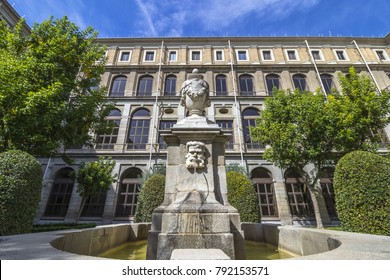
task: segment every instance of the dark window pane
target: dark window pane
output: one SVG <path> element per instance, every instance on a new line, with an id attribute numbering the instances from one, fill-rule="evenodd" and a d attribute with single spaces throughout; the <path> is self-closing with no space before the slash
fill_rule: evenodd
<path id="1" fill-rule="evenodd" d="M 165 89 L 165 95 L 170 96 L 175 96 L 176 94 L 176 77 L 174 76 L 170 76 L 166 78 Z"/>
<path id="2" fill-rule="evenodd" d="M 218 75 L 216 78 L 216 95 L 219 96 L 223 96 L 227 95 L 227 89 L 226 80 L 226 76 L 222 75 Z"/>
<path id="3" fill-rule="evenodd" d="M 266 78 L 267 90 L 269 95 L 273 95 L 272 94 L 274 90 L 275 89 L 279 89 L 280 87 L 280 81 L 279 76 L 271 74 L 269 75 L 267 75 Z"/>
<path id="4" fill-rule="evenodd" d="M 125 92 L 125 88 L 127 79 L 126 77 L 120 76 L 121 77 L 116 77 L 113 81 L 111 88 L 110 95 L 111 96 L 117 97 L 118 96 L 124 96 Z"/>
<path id="5" fill-rule="evenodd" d="M 152 90 L 153 78 L 149 76 L 144 77 L 140 78 L 138 86 L 137 95 L 140 96 L 151 96 L 152 94 Z"/>
<path id="6" fill-rule="evenodd" d="M 252 76 L 246 75 L 241 75 L 239 79 L 239 83 L 241 95 L 254 95 L 253 83 L 253 79 Z"/>

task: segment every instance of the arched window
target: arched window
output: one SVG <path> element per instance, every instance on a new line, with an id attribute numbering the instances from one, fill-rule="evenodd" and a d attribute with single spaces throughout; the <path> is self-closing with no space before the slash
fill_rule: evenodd
<path id="1" fill-rule="evenodd" d="M 306 78 L 305 75 L 301 74 L 296 74 L 294 75 L 293 76 L 293 81 L 294 87 L 295 89 L 299 89 L 302 92 L 307 90 Z"/>
<path id="2" fill-rule="evenodd" d="M 152 95 L 153 77 L 148 75 L 146 76 L 142 76 L 139 80 L 137 92 L 138 97 L 139 96 L 150 96 Z"/>
<path id="3" fill-rule="evenodd" d="M 276 200 L 273 181 L 271 173 L 267 169 L 259 167 L 254 169 L 251 173 L 251 179 L 254 184 L 256 193 L 257 193 L 261 215 L 261 217 L 276 217 L 278 216 Z"/>
<path id="4" fill-rule="evenodd" d="M 74 185 L 74 180 L 72 176 L 73 169 L 69 168 L 63 168 L 57 172 L 54 178 L 54 180 L 46 207 L 45 211 L 44 216 L 55 217 L 64 217 L 67 213 L 68 208 L 70 201 Z"/>
<path id="5" fill-rule="evenodd" d="M 226 76 L 221 74 L 216 76 L 215 85 L 216 83 L 216 96 L 226 96 L 228 94 L 227 91 L 227 87 Z"/>
<path id="6" fill-rule="evenodd" d="M 331 92 L 332 88 L 334 88 L 333 77 L 331 75 L 327 74 L 321 74 L 320 77 L 321 77 L 321 81 L 325 90 L 326 94 L 327 93 Z"/>
<path id="7" fill-rule="evenodd" d="M 111 130 L 106 133 L 102 134 L 97 135 L 96 149 L 114 149 L 114 147 L 117 142 L 117 140 L 119 129 L 121 118 L 121 114 L 120 110 L 116 109 L 115 109 L 110 112 L 106 119 L 110 124 L 111 126 Z"/>
<path id="8" fill-rule="evenodd" d="M 337 214 L 335 206 L 335 198 L 333 184 L 333 178 L 334 170 L 331 168 L 327 168 L 322 170 L 322 175 L 320 179 L 320 183 L 323 195 L 327 209 L 328 213 L 331 218 L 337 218 Z"/>
<path id="9" fill-rule="evenodd" d="M 135 111 L 132 116 L 130 122 L 130 126 L 128 136 L 128 141 L 127 148 L 137 150 L 142 149 L 142 150 L 146 149 L 146 144 L 148 143 L 150 124 L 150 119 L 151 119 L 149 110 L 142 108 Z"/>
<path id="10" fill-rule="evenodd" d="M 113 80 L 110 92 L 109 96 L 116 97 L 124 96 L 125 92 L 126 83 L 127 79 L 125 76 L 118 76 L 113 79 Z"/>
<path id="11" fill-rule="evenodd" d="M 250 96 L 254 95 L 253 78 L 251 75 L 244 74 L 239 77 L 239 83 L 240 91 L 241 95 L 246 96 Z"/>
<path id="12" fill-rule="evenodd" d="M 274 89 L 280 89 L 280 78 L 278 75 L 274 74 L 268 74 L 266 77 L 266 82 L 268 95 L 270 96 L 274 95 L 273 94 Z"/>
<path id="13" fill-rule="evenodd" d="M 314 215 L 313 204 L 310 195 L 308 187 L 304 183 L 302 176 L 298 170 L 288 169 L 285 174 L 285 181 L 288 198 L 291 214 L 298 217 L 313 217 Z"/>
<path id="14" fill-rule="evenodd" d="M 137 168 L 131 168 L 126 170 L 121 179 L 118 190 L 118 195 L 116 209 L 116 217 L 126 217 L 128 220 L 130 217 L 135 215 L 137 200 L 138 202 L 138 197 L 140 190 L 142 171 Z"/>
<path id="15" fill-rule="evenodd" d="M 252 108 L 246 108 L 242 113 L 242 125 L 244 137 L 244 141 L 246 145 L 247 149 L 258 149 L 262 146 L 258 143 L 254 143 L 251 138 L 250 127 L 252 127 L 256 126 L 256 119 L 260 117 L 260 113 L 258 109 Z"/>
<path id="16" fill-rule="evenodd" d="M 177 79 L 175 75 L 168 75 L 165 81 L 165 89 L 164 94 L 167 96 L 175 96 L 176 94 L 176 79 Z"/>

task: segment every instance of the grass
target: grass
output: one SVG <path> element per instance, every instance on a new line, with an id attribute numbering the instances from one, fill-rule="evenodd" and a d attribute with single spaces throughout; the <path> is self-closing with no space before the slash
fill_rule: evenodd
<path id="1" fill-rule="evenodd" d="M 94 223 L 79 224 L 77 223 L 54 223 L 52 224 L 46 224 L 34 225 L 31 232 L 33 233 L 42 232 L 53 231 L 71 229 L 77 229 L 92 228 L 96 226 L 96 224 Z"/>
<path id="2" fill-rule="evenodd" d="M 344 231 L 341 226 L 326 226 L 325 229 L 339 231 Z"/>

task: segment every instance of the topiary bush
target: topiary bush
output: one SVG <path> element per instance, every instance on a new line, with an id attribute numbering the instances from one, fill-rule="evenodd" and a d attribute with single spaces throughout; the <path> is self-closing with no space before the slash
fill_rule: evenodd
<path id="1" fill-rule="evenodd" d="M 40 163 L 32 156 L 25 152 L 17 150 L 12 150 L 0 154 L 0 235 L 6 235 L 26 233 L 31 231 L 36 211 L 39 204 L 42 185 L 42 171 Z"/>
<path id="2" fill-rule="evenodd" d="M 164 200 L 165 188 L 165 175 L 159 174 L 157 173 L 146 180 L 143 185 L 140 192 L 137 204 L 135 217 L 134 220 L 136 222 L 152 222 L 152 216 L 153 210 L 162 204 Z"/>
<path id="3" fill-rule="evenodd" d="M 343 230 L 364 233 L 384 235 L 390 235 L 390 159 L 382 157 L 372 153 L 360 151 L 356 151 L 348 154 L 341 158 L 336 166 L 334 178 L 334 186 L 336 207 Z"/>
<path id="4" fill-rule="evenodd" d="M 231 205 L 237 209 L 240 215 L 241 222 L 260 222 L 260 214 L 258 200 L 254 187 L 252 183 L 245 174 L 235 171 L 230 171 L 226 173 L 227 179 L 227 192 L 228 200 Z"/>

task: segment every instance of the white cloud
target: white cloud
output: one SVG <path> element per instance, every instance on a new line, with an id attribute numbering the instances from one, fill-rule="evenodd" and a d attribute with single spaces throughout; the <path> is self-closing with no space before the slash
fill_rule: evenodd
<path id="1" fill-rule="evenodd" d="M 90 25 L 96 25 L 101 33 L 110 36 L 112 32 L 120 32 L 125 33 L 126 27 L 132 36 L 145 36 L 149 37 L 164 36 L 190 36 L 231 34 L 231 30 L 239 30 L 241 22 L 250 20 L 254 26 L 284 18 L 303 9 L 312 8 L 322 0 L 187 0 L 137 0 L 129 2 L 125 0 L 118 0 L 114 1 L 102 0 L 11 0 L 16 2 L 17 9 L 21 14 L 25 14 L 29 25 L 36 21 L 40 22 L 52 15 L 57 18 L 66 15 L 82 29 Z M 125 19 L 118 17 L 127 13 L 122 9 L 129 10 Z"/>
<path id="2" fill-rule="evenodd" d="M 148 36 L 150 36 L 154 37 L 158 36 L 158 33 L 155 27 L 155 23 L 156 19 L 155 18 L 157 14 L 157 18 L 158 20 L 158 15 L 156 12 L 155 4 L 153 2 L 155 1 L 148 1 L 136 0 L 137 5 L 141 11 L 146 23 L 148 30 L 143 30 L 146 32 L 144 33 L 149 33 Z M 145 21 L 141 21 L 141 26 L 144 22 Z"/>
<path id="3" fill-rule="evenodd" d="M 188 26 L 196 35 L 200 35 L 208 31 L 218 31 L 223 28 L 226 28 L 249 16 L 258 21 L 263 19 L 270 20 L 276 20 L 287 16 L 296 10 L 313 7 L 321 0 L 210 0 L 200 0 L 196 1 L 186 0 L 146 0 L 148 1 L 135 0 L 138 6 L 142 12 L 142 16 L 138 18 L 139 26 L 144 29 L 143 31 L 145 35 L 162 36 L 171 36 L 194 35 L 192 34 L 183 34 Z"/>
<path id="4" fill-rule="evenodd" d="M 207 30 L 216 30 L 227 27 L 244 17 L 251 16 L 255 20 L 277 20 L 278 18 L 282 18 L 291 14 L 295 10 L 311 7 L 319 3 L 319 0 L 243 0 L 239 1 L 235 0 L 217 0 L 213 1 L 210 1 L 210 5 L 206 6 L 202 6 L 202 9 L 198 11 L 198 17 L 203 26 Z"/>
<path id="5" fill-rule="evenodd" d="M 55 18 L 61 18 L 66 15 L 71 21 L 78 25 L 81 29 L 85 29 L 88 25 L 85 21 L 85 14 L 86 6 L 83 0 L 51 1 L 53 0 L 39 0 L 39 4 L 36 0 L 15 0 L 15 7 L 22 16 L 25 15 L 28 23 L 32 25 L 33 23 L 37 22 L 39 23 L 48 19 L 51 15 Z"/>

